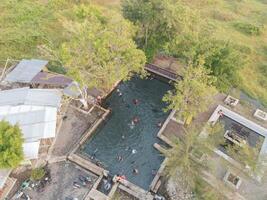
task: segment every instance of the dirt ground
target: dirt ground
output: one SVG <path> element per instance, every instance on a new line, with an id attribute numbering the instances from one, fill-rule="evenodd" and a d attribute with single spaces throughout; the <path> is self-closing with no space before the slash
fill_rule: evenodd
<path id="1" fill-rule="evenodd" d="M 85 197 L 92 187 L 97 177 L 91 173 L 79 167 L 71 162 L 65 161 L 63 162 L 55 163 L 48 166 L 51 172 L 52 182 L 44 187 L 44 191 L 38 192 L 33 189 L 28 189 L 24 192 L 29 195 L 32 200 L 64 200 L 68 198 L 76 198 L 80 200 Z M 91 183 L 81 187 L 82 188 L 73 188 L 73 181 L 80 183 L 79 178 L 80 174 L 85 177 L 89 177 L 93 180 Z"/>
<path id="2" fill-rule="evenodd" d="M 94 123 L 102 114 L 104 113 L 96 109 L 92 110 L 91 114 L 87 115 L 83 113 L 78 111 L 74 108 L 70 106 L 69 106 L 65 115 L 62 125 L 56 138 L 55 145 L 54 143 L 52 154 L 52 158 L 54 157 L 58 157 L 67 155 L 74 147 L 79 141 L 83 135 Z"/>

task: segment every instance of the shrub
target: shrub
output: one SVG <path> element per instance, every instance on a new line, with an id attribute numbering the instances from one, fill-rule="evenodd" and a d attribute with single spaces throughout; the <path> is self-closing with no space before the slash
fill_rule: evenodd
<path id="1" fill-rule="evenodd" d="M 238 22 L 239 23 L 235 23 L 234 26 L 238 31 L 239 29 L 239 31 L 252 36 L 257 36 L 261 34 L 262 32 L 263 26 L 261 25 L 252 24 L 248 23 Z"/>
<path id="2" fill-rule="evenodd" d="M 32 170 L 30 179 L 34 181 L 40 180 L 41 179 L 45 176 L 45 172 L 44 168 L 36 168 Z"/>
<path id="3" fill-rule="evenodd" d="M 55 61 L 50 61 L 47 67 L 48 70 L 52 72 L 54 72 L 60 74 L 66 74 L 67 72 L 65 68 L 59 63 Z"/>

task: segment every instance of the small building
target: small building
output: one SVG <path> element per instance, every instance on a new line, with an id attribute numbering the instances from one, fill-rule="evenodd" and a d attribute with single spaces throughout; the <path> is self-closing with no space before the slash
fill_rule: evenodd
<path id="1" fill-rule="evenodd" d="M 18 84 L 19 86 L 20 87 L 27 86 L 35 88 L 64 88 L 68 86 L 72 83 L 72 79 L 71 79 L 66 76 L 52 72 L 47 69 L 48 61 L 44 60 L 34 59 L 26 60 L 28 59 L 23 59 L 16 65 L 8 71 L 3 81 L 5 83 L 11 85 Z"/>
<path id="2" fill-rule="evenodd" d="M 226 104 L 225 106 L 222 105 L 218 105 L 208 120 L 208 124 L 214 125 L 218 123 L 222 125 L 223 129 L 221 135 L 224 140 L 223 144 L 221 143 L 214 151 L 214 155 L 211 156 L 209 160 L 215 167 L 212 173 L 217 181 L 215 187 L 220 186 L 220 190 L 224 190 L 221 187 L 226 186 L 225 190 L 235 195 L 231 198 L 228 194 L 229 199 L 263 199 L 267 194 L 265 190 L 266 186 L 266 179 L 265 175 L 266 169 L 265 170 L 267 151 L 267 129 L 265 123 L 253 118 L 253 112 L 249 115 L 244 113 L 244 108 L 240 109 L 241 106 L 233 110 L 232 106 Z M 241 148 L 244 144 L 256 150 L 255 160 L 257 164 L 255 172 L 248 166 L 246 166 L 240 162 L 239 157 L 232 157 L 225 148 L 224 145 L 236 145 Z M 201 135 L 204 136 L 208 136 L 209 134 L 205 128 Z"/>
<path id="3" fill-rule="evenodd" d="M 18 124 L 21 128 L 24 140 L 23 148 L 24 152 L 25 161 L 32 161 L 38 158 L 41 145 L 43 140 L 50 140 L 54 138 L 56 134 L 57 120 L 57 115 L 61 105 L 61 98 L 62 94 L 60 90 L 54 89 L 31 89 L 28 87 L 23 87 L 25 88 L 20 88 L 0 91 L 0 120 L 5 120 L 12 124 Z M 10 173 L 11 169 L 0 170 L 0 190 L 4 187 Z"/>

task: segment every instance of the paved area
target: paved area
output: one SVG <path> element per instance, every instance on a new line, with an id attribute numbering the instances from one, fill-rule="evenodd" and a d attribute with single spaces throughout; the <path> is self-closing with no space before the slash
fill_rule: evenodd
<path id="1" fill-rule="evenodd" d="M 103 113 L 103 111 L 97 108 L 94 108 L 91 112 L 91 114 L 85 114 L 81 112 L 70 106 L 69 106 L 65 115 L 62 125 L 60 129 L 54 145 L 53 148 L 52 154 L 52 158 L 54 157 L 58 157 L 67 155 L 74 147 L 79 141 L 83 135 L 93 124 Z"/>
<path id="2" fill-rule="evenodd" d="M 117 190 L 114 195 L 112 199 L 113 200 L 136 200 L 138 199 L 125 192 L 120 189 L 117 189 Z"/>
<path id="3" fill-rule="evenodd" d="M 28 189 L 24 192 L 29 195 L 32 200 L 66 200 L 69 198 L 77 198 L 78 200 L 82 200 L 87 195 L 89 191 L 92 187 L 97 178 L 96 176 L 89 172 L 77 166 L 71 162 L 62 162 L 51 164 L 48 166 L 51 172 L 51 176 L 52 180 L 48 185 L 46 185 L 42 191 L 37 191 L 33 189 Z M 79 178 L 80 175 L 91 178 L 92 182 L 87 184 L 86 186 L 82 186 L 79 188 L 73 188 L 73 182 L 76 181 L 81 185 Z"/>

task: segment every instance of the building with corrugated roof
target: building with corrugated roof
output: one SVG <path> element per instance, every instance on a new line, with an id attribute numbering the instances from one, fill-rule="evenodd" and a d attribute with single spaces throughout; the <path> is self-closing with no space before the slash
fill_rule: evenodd
<path id="1" fill-rule="evenodd" d="M 41 140 L 54 138 L 56 133 L 57 117 L 58 110 L 60 109 L 62 92 L 56 89 L 31 89 L 28 87 L 20 88 L 8 90 L 0 91 L 0 120 L 5 120 L 12 124 L 18 124 L 22 131 L 24 142 L 23 146 L 24 156 L 25 160 L 32 160 L 38 158 Z M 0 170 L 0 189 L 4 186 L 5 181 L 9 175 L 11 169 Z"/>

